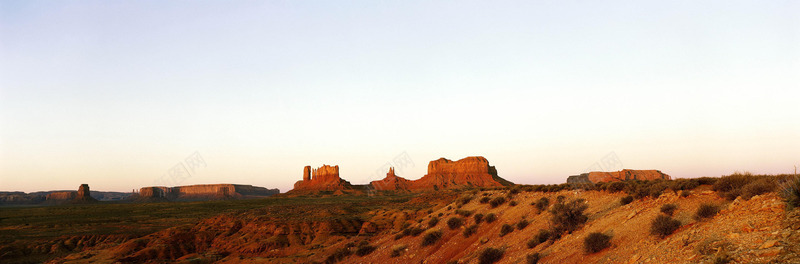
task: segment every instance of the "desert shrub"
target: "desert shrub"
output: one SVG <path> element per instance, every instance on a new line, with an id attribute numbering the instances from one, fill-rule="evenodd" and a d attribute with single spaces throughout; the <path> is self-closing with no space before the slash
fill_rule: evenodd
<path id="1" fill-rule="evenodd" d="M 674 191 L 685 190 L 692 190 L 696 188 L 700 185 L 699 181 L 695 179 L 674 179 L 670 184 L 669 188 Z"/>
<path id="2" fill-rule="evenodd" d="M 509 202 L 509 206 L 516 206 L 518 203 L 517 202 L 512 200 L 512 201 Z"/>
<path id="3" fill-rule="evenodd" d="M 488 213 L 484 218 L 484 219 L 487 223 L 491 223 L 497 220 L 497 216 L 493 213 Z"/>
<path id="4" fill-rule="evenodd" d="M 500 231 L 500 237 L 502 237 L 509 233 L 513 232 L 514 231 L 514 227 L 511 225 L 507 224 L 503 224 Z"/>
<path id="5" fill-rule="evenodd" d="M 780 193 L 782 197 L 787 204 L 790 209 L 796 208 L 800 207 L 800 177 L 790 177 L 780 184 Z"/>
<path id="6" fill-rule="evenodd" d="M 700 177 L 692 180 L 696 180 L 699 185 L 714 185 L 717 181 L 720 178 L 710 177 Z"/>
<path id="7" fill-rule="evenodd" d="M 478 229 L 478 225 L 474 224 L 468 227 L 463 230 L 462 235 L 465 237 L 469 237 L 475 233 L 476 233 L 477 229 Z"/>
<path id="8" fill-rule="evenodd" d="M 453 260 L 446 262 L 446 264 L 459 264 L 459 261 L 457 260 Z"/>
<path id="9" fill-rule="evenodd" d="M 672 216 L 677 209 L 677 205 L 675 204 L 665 204 L 660 207 L 660 211 L 665 214 L 669 216 Z"/>
<path id="10" fill-rule="evenodd" d="M 423 239 L 421 245 L 423 247 L 434 244 L 435 243 L 441 238 L 443 234 L 442 231 L 438 230 L 434 230 L 426 233 L 423 237 Z"/>
<path id="11" fill-rule="evenodd" d="M 633 196 L 629 195 L 620 199 L 620 204 L 622 205 L 626 205 L 632 202 L 633 202 L 634 198 Z"/>
<path id="12" fill-rule="evenodd" d="M 549 205 L 550 202 L 548 198 L 544 197 L 540 197 L 535 203 L 535 206 L 539 212 L 542 212 L 546 210 Z"/>
<path id="13" fill-rule="evenodd" d="M 509 194 L 514 195 L 519 193 L 521 188 L 520 186 L 514 186 L 509 192 Z"/>
<path id="14" fill-rule="evenodd" d="M 561 195 L 560 195 L 556 197 L 556 203 L 561 203 L 565 202 L 566 198 L 565 196 Z"/>
<path id="15" fill-rule="evenodd" d="M 653 198 L 657 198 L 662 194 L 664 190 L 666 190 L 668 186 L 666 182 L 660 181 L 653 181 L 655 182 L 651 182 L 648 188 L 648 195 Z"/>
<path id="16" fill-rule="evenodd" d="M 733 261 L 733 260 L 727 252 L 723 250 L 721 250 L 715 255 L 713 263 L 716 264 L 727 264 Z"/>
<path id="17" fill-rule="evenodd" d="M 467 204 L 474 199 L 474 196 L 470 195 L 466 195 L 459 198 L 458 203 L 459 205 L 463 205 Z"/>
<path id="18" fill-rule="evenodd" d="M 705 204 L 701 204 L 701 205 L 697 210 L 694 217 L 696 220 L 700 220 L 713 217 L 717 214 L 719 210 L 719 206 L 713 204 L 709 204 L 707 203 Z"/>
<path id="19" fill-rule="evenodd" d="M 525 219 L 521 219 L 516 225 L 516 226 L 518 230 L 522 230 L 529 225 L 529 221 Z"/>
<path id="20" fill-rule="evenodd" d="M 754 196 L 766 193 L 775 191 L 777 188 L 775 181 L 771 178 L 764 177 L 764 178 L 759 179 L 749 183 L 742 187 L 742 193 L 741 191 L 742 198 L 748 200 Z"/>
<path id="21" fill-rule="evenodd" d="M 332 254 L 327 257 L 324 262 L 329 264 L 338 262 L 346 258 L 351 255 L 352 255 L 352 252 L 347 248 L 340 248 L 335 250 Z"/>
<path id="22" fill-rule="evenodd" d="M 658 236 L 662 238 L 667 236 L 671 234 L 681 226 L 681 222 L 670 217 L 665 215 L 659 215 L 651 222 L 651 226 L 650 230 L 651 234 Z"/>
<path id="23" fill-rule="evenodd" d="M 623 191 L 625 189 L 626 185 L 625 183 L 620 181 L 615 181 L 617 182 L 612 182 L 606 185 L 606 190 L 609 192 L 613 192 L 611 193 Z"/>
<path id="24" fill-rule="evenodd" d="M 503 253 L 504 255 L 504 250 L 500 249 L 492 248 L 487 248 L 483 250 L 482 250 L 479 256 L 479 263 L 482 264 L 489 264 L 494 263 L 502 259 Z"/>
<path id="25" fill-rule="evenodd" d="M 691 195 L 691 191 L 687 190 L 683 190 L 680 192 L 680 196 L 683 197 L 689 197 L 687 196 Z"/>
<path id="26" fill-rule="evenodd" d="M 526 263 L 529 264 L 537 264 L 541 257 L 539 253 L 534 253 L 526 255 Z"/>
<path id="27" fill-rule="evenodd" d="M 392 247 L 390 255 L 390 257 L 398 257 L 402 255 L 405 251 L 407 247 L 406 245 L 402 244 L 400 245 L 399 245 Z"/>
<path id="28" fill-rule="evenodd" d="M 489 203 L 491 199 L 488 197 L 485 196 L 483 197 L 479 200 L 479 203 L 484 204 Z"/>
<path id="29" fill-rule="evenodd" d="M 439 218 L 437 217 L 432 217 L 428 222 L 428 224 L 427 222 L 429 228 L 432 227 L 436 226 L 438 224 L 439 220 Z"/>
<path id="30" fill-rule="evenodd" d="M 733 200 L 742 194 L 742 188 L 746 185 L 758 179 L 749 172 L 741 173 L 737 172 L 731 175 L 721 177 L 713 184 L 713 190 L 717 191 L 718 195 L 725 198 L 729 200 Z"/>
<path id="31" fill-rule="evenodd" d="M 367 244 L 365 245 L 361 245 L 356 249 L 355 254 L 359 256 L 365 256 L 373 252 L 376 248 L 377 247 Z"/>
<path id="32" fill-rule="evenodd" d="M 551 233 L 549 230 L 545 229 L 541 229 L 534 238 L 537 242 L 539 244 L 546 242 L 547 240 L 551 238 Z"/>
<path id="33" fill-rule="evenodd" d="M 447 224 L 450 229 L 455 229 L 461 227 L 463 223 L 463 219 L 459 217 L 452 217 L 448 219 Z"/>
<path id="34" fill-rule="evenodd" d="M 437 213 L 439 214 L 436 216 L 441 217 L 443 216 L 443 213 L 439 212 L 441 213 Z"/>
<path id="35" fill-rule="evenodd" d="M 494 208 L 505 203 L 506 201 L 507 200 L 503 197 L 497 197 L 493 199 L 489 202 L 491 208 Z"/>
<path id="36" fill-rule="evenodd" d="M 565 232 L 567 233 L 571 233 L 581 227 L 588 219 L 588 217 L 582 213 L 588 208 L 583 199 L 576 199 L 566 203 L 556 203 L 550 211 L 552 215 L 551 219 L 551 223 L 555 232 L 560 234 Z"/>
<path id="37" fill-rule="evenodd" d="M 610 245 L 611 236 L 601 233 L 597 232 L 593 232 L 586 236 L 584 240 L 584 248 L 587 253 L 596 253 L 601 251 L 604 249 L 609 247 Z"/>
<path id="38" fill-rule="evenodd" d="M 455 213 L 462 216 L 467 217 L 471 216 L 473 212 L 472 211 L 464 210 L 459 210 L 461 209 L 457 210 L 456 209 Z"/>
<path id="39" fill-rule="evenodd" d="M 480 224 L 482 222 L 484 215 L 479 213 L 474 215 L 473 216 L 474 220 L 476 224 Z"/>

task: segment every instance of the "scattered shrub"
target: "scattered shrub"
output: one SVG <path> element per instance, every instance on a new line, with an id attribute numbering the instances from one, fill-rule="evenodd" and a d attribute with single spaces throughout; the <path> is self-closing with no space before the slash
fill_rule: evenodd
<path id="1" fill-rule="evenodd" d="M 781 183 L 780 188 L 782 197 L 787 204 L 790 209 L 796 208 L 800 207 L 800 177 L 789 177 L 785 182 Z"/>
<path id="2" fill-rule="evenodd" d="M 516 206 L 518 203 L 517 202 L 512 200 L 513 201 L 509 202 L 509 206 Z"/>
<path id="3" fill-rule="evenodd" d="M 709 204 L 705 203 L 707 204 L 702 204 L 697 210 L 695 214 L 695 218 L 696 220 L 700 220 L 713 217 L 717 214 L 719 210 L 719 206 L 713 204 Z"/>
<path id="4" fill-rule="evenodd" d="M 634 197 L 630 195 L 627 196 L 623 197 L 619 200 L 620 205 L 626 205 L 632 203 L 634 199 Z"/>
<path id="5" fill-rule="evenodd" d="M 340 248 L 335 250 L 332 254 L 327 257 L 324 262 L 327 263 L 335 263 L 340 261 L 346 258 L 351 255 L 352 255 L 352 252 L 347 248 Z"/>
<path id="6" fill-rule="evenodd" d="M 597 232 L 593 232 L 586 236 L 584 240 L 584 248 L 587 253 L 596 253 L 601 251 L 604 249 L 609 247 L 610 245 L 611 236 L 601 233 Z"/>
<path id="7" fill-rule="evenodd" d="M 467 217 L 471 216 L 473 212 L 472 211 L 462 210 L 458 209 L 460 210 L 456 210 L 455 213 L 462 216 Z"/>
<path id="8" fill-rule="evenodd" d="M 671 234 L 681 226 L 680 221 L 672 219 L 671 217 L 664 215 L 659 215 L 651 222 L 651 226 L 650 230 L 651 234 L 658 236 L 663 238 Z"/>
<path id="9" fill-rule="evenodd" d="M 513 232 L 514 231 L 514 227 L 508 224 L 503 224 L 500 231 L 500 237 L 502 237 L 509 233 Z"/>
<path id="10" fill-rule="evenodd" d="M 556 203 L 563 203 L 565 201 L 566 197 L 562 195 L 560 195 L 556 197 Z"/>
<path id="11" fill-rule="evenodd" d="M 482 222 L 484 215 L 479 213 L 477 215 L 476 213 L 473 217 L 476 224 L 480 224 Z"/>
<path id="12" fill-rule="evenodd" d="M 733 260 L 727 252 L 723 250 L 720 250 L 715 256 L 713 264 L 727 264 L 731 262 Z"/>
<path id="13" fill-rule="evenodd" d="M 458 203 L 459 205 L 463 205 L 467 204 L 474 199 L 474 196 L 470 195 L 466 195 L 459 198 Z"/>
<path id="14" fill-rule="evenodd" d="M 482 264 L 489 264 L 494 263 L 502 259 L 504 252 L 503 250 L 494 248 L 487 248 L 483 250 L 482 250 L 479 257 L 479 263 Z"/>
<path id="15" fill-rule="evenodd" d="M 493 199 L 489 202 L 491 208 L 494 208 L 505 203 L 506 201 L 507 200 L 503 197 L 497 197 Z"/>
<path id="16" fill-rule="evenodd" d="M 402 255 L 405 251 L 407 247 L 407 246 L 403 244 L 401 245 L 393 246 L 390 254 L 390 257 L 398 257 Z"/>
<path id="17" fill-rule="evenodd" d="M 528 244 L 527 244 L 529 248 L 532 248 L 538 245 L 547 241 L 551 236 L 551 232 L 548 230 L 544 229 L 540 229 L 538 233 L 530 240 L 529 239 Z"/>
<path id="18" fill-rule="evenodd" d="M 462 233 L 464 237 L 469 237 L 475 233 L 476 233 L 477 229 L 478 229 L 478 225 L 474 224 L 464 229 L 463 233 Z"/>
<path id="19" fill-rule="evenodd" d="M 660 211 L 665 214 L 669 216 L 673 216 L 674 213 L 677 209 L 677 205 L 675 204 L 665 204 L 661 206 Z"/>
<path id="20" fill-rule="evenodd" d="M 691 191 L 686 190 L 682 190 L 680 193 L 680 197 L 688 197 L 691 193 Z"/>
<path id="21" fill-rule="evenodd" d="M 428 224 L 427 222 L 429 228 L 433 227 L 437 225 L 439 221 L 439 218 L 437 217 L 432 217 L 428 222 Z"/>
<path id="22" fill-rule="evenodd" d="M 376 248 L 377 247 L 367 244 L 365 245 L 360 245 L 356 250 L 356 255 L 361 256 L 365 256 L 373 252 Z"/>
<path id="23" fill-rule="evenodd" d="M 516 225 L 516 226 L 518 230 L 522 230 L 523 229 L 529 225 L 529 221 L 525 220 L 527 219 L 521 219 Z"/>
<path id="24" fill-rule="evenodd" d="M 484 204 L 489 203 L 491 199 L 488 197 L 485 196 L 483 197 L 479 200 L 479 203 Z"/>
<path id="25" fill-rule="evenodd" d="M 529 264 L 537 264 L 541 257 L 539 253 L 534 253 L 526 255 L 526 263 Z"/>
<path id="26" fill-rule="evenodd" d="M 447 224 L 450 229 L 455 229 L 461 227 L 463 223 L 463 219 L 459 217 L 452 217 L 448 219 Z"/>
<path id="27" fill-rule="evenodd" d="M 539 212 L 542 212 L 546 210 L 549 205 L 550 202 L 548 198 L 544 197 L 542 197 L 536 201 L 535 206 Z"/>
<path id="28" fill-rule="evenodd" d="M 497 218 L 497 217 L 494 213 L 490 213 L 485 216 L 484 219 L 487 223 L 491 223 L 495 221 Z"/>
<path id="29" fill-rule="evenodd" d="M 588 208 L 583 199 L 576 199 L 566 203 L 556 203 L 550 211 L 552 215 L 551 222 L 554 231 L 559 234 L 566 232 L 567 233 L 571 233 L 581 227 L 588 219 L 588 217 L 582 213 Z"/>
<path id="30" fill-rule="evenodd" d="M 757 178 L 748 172 L 742 173 L 737 172 L 733 174 L 728 176 L 724 176 L 720 178 L 714 183 L 713 188 L 714 191 L 717 191 L 718 195 L 725 198 L 729 200 L 733 200 L 742 194 L 742 188 Z"/>
<path id="31" fill-rule="evenodd" d="M 437 213 L 439 214 L 436 216 L 441 217 L 443 216 L 443 213 L 439 212 L 441 213 Z"/>
<path id="32" fill-rule="evenodd" d="M 452 260 L 447 262 L 445 263 L 447 264 L 459 264 L 458 260 Z"/>
<path id="33" fill-rule="evenodd" d="M 624 190 L 626 186 L 626 183 L 619 181 L 615 181 L 617 182 L 612 182 L 605 186 L 607 191 L 612 193 L 619 192 Z"/>
<path id="34" fill-rule="evenodd" d="M 763 178 L 753 181 L 742 187 L 742 192 L 741 194 L 744 199 L 748 200 L 754 196 L 759 195 L 766 193 L 775 191 L 777 187 L 775 182 L 773 178 Z"/>
<path id="35" fill-rule="evenodd" d="M 421 244 L 422 248 L 423 247 L 434 244 L 435 243 L 441 238 L 443 234 L 442 231 L 438 230 L 428 231 L 423 237 L 423 240 Z"/>

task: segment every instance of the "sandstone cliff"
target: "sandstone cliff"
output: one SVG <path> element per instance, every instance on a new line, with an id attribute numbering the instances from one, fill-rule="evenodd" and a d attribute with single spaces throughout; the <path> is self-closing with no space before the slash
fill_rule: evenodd
<path id="1" fill-rule="evenodd" d="M 66 191 L 64 192 L 53 192 L 49 194 L 46 196 L 46 200 L 51 201 L 66 201 L 75 199 L 77 196 L 77 192 L 73 191 Z"/>
<path id="2" fill-rule="evenodd" d="M 94 198 L 90 196 L 90 189 L 88 185 L 89 184 L 82 184 L 79 188 L 76 194 L 74 201 L 79 202 L 96 202 L 98 201 Z"/>
<path id="3" fill-rule="evenodd" d="M 406 190 L 411 188 L 412 181 L 399 177 L 395 173 L 394 168 L 390 168 L 385 178 L 381 180 L 372 181 L 370 184 L 374 190 Z"/>
<path id="4" fill-rule="evenodd" d="M 463 158 L 455 162 L 444 158 L 429 162 L 428 173 L 420 179 L 413 182 L 412 189 L 436 189 L 447 188 L 470 187 L 496 187 L 512 185 L 513 183 L 499 177 L 494 166 L 490 166 L 488 160 L 483 157 L 477 156 Z"/>
<path id="5" fill-rule="evenodd" d="M 304 171 L 303 180 L 296 182 L 292 191 L 330 191 L 352 189 L 353 187 L 350 183 L 344 180 L 339 177 L 339 169 L 338 165 L 336 166 L 323 165 L 322 167 L 312 170 L 310 176 L 309 173 L 310 166 L 305 166 Z"/>
<path id="6" fill-rule="evenodd" d="M 610 172 L 591 172 L 588 174 L 588 178 L 591 182 L 595 183 L 604 182 L 621 181 L 632 180 L 654 180 L 659 179 L 670 180 L 671 178 L 669 175 L 665 174 L 658 170 L 637 170 L 623 169 L 622 171 Z"/>
<path id="7" fill-rule="evenodd" d="M 169 187 L 159 186 L 141 188 L 139 194 L 139 198 L 151 199 L 153 198 L 171 200 L 198 200 L 224 198 L 241 198 L 244 196 L 269 196 L 280 193 L 278 189 L 270 189 L 249 185 L 225 184 L 203 184 L 196 185 Z"/>

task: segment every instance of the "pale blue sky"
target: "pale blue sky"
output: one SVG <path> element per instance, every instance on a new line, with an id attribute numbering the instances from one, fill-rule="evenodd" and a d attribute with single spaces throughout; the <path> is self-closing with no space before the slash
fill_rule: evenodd
<path id="1" fill-rule="evenodd" d="M 626 169 L 659 169 L 675 177 L 717 176 L 745 170 L 757 173 L 787 173 L 800 163 L 800 2 L 791 1 L 232 1 L 1 1 L 0 6 L 0 190 L 76 189 L 83 182 L 95 189 L 125 191 L 155 184 L 168 170 L 196 151 L 208 164 L 179 184 L 236 183 L 290 189 L 306 165 L 339 164 L 344 178 L 358 185 L 378 178 L 374 171 L 405 151 L 416 164 L 397 173 L 413 180 L 425 174 L 427 162 L 442 157 L 454 159 L 480 154 L 497 166 L 500 176 L 517 183 L 561 183 L 569 175 L 580 173 L 610 153 L 615 153 Z"/>

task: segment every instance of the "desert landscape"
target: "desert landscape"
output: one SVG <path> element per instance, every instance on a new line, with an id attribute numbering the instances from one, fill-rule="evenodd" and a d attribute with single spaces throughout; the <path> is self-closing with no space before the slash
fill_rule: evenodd
<path id="1" fill-rule="evenodd" d="M 84 183 L 76 193 L 55 192 L 47 195 L 47 201 L 69 199 L 69 202 L 31 207 L 2 207 L 0 261 L 7 263 L 376 263 L 780 263 L 800 263 L 800 178 L 796 175 L 757 175 L 742 173 L 719 177 L 676 179 L 658 170 L 625 170 L 614 172 L 589 172 L 581 181 L 569 176 L 569 183 L 546 185 L 517 185 L 501 178 L 485 158 L 476 156 L 453 161 L 443 158 L 429 162 L 427 174 L 415 181 L 399 177 L 391 167 L 384 178 L 365 185 L 353 185 L 339 176 L 339 166 L 305 167 L 294 189 L 282 194 L 260 187 L 227 184 L 177 187 L 145 187 L 122 202 L 100 202 L 89 196 L 89 187 Z"/>

